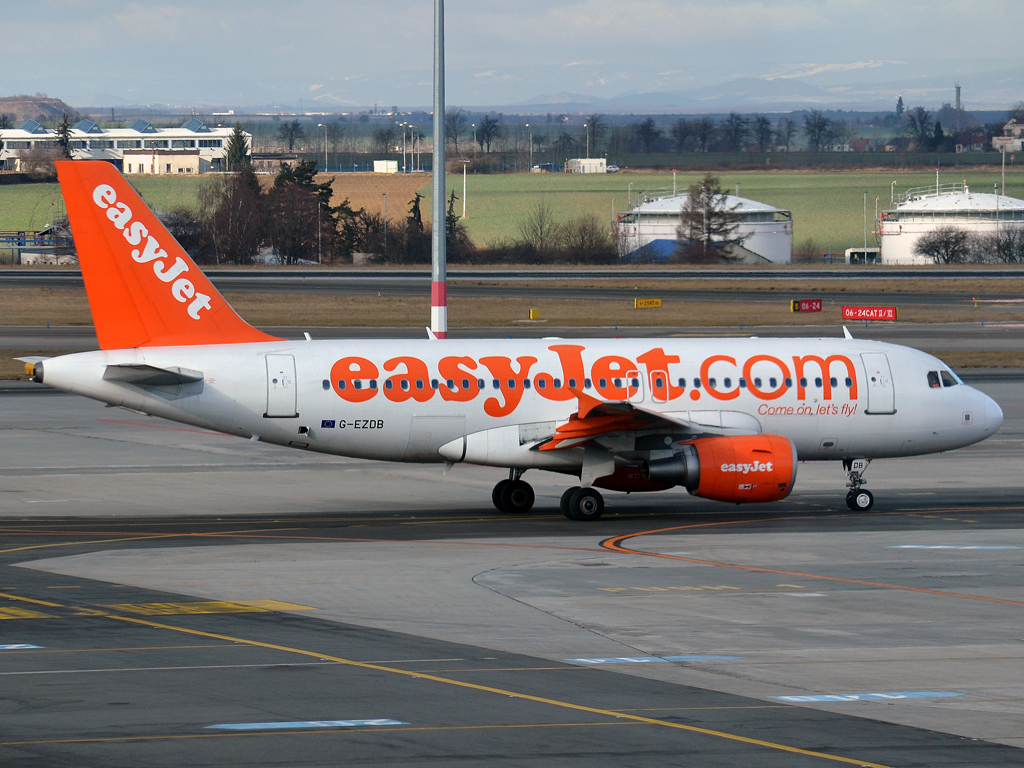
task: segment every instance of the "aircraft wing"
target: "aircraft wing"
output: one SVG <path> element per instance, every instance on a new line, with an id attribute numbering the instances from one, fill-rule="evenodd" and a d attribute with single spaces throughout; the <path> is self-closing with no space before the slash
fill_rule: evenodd
<path id="1" fill-rule="evenodd" d="M 559 450 L 585 444 L 614 433 L 641 430 L 684 432 L 690 437 L 748 434 L 759 434 L 761 430 L 760 422 L 747 414 L 730 411 L 692 411 L 661 413 L 627 401 L 603 401 L 573 389 L 579 404 L 578 412 L 571 415 L 568 422 L 557 427 L 553 436 L 537 444 L 535 448 L 541 451 Z"/>

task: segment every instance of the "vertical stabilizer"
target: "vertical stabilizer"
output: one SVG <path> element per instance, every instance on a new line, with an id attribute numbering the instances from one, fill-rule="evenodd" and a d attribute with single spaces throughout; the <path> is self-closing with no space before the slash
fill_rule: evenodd
<path id="1" fill-rule="evenodd" d="M 58 161 L 56 165 L 94 322 L 101 349 L 256 342 L 277 340 L 247 324 L 229 305 L 116 168 L 106 161 Z"/>

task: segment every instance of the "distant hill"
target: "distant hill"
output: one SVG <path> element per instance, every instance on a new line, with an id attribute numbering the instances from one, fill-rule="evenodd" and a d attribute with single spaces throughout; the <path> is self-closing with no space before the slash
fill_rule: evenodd
<path id="1" fill-rule="evenodd" d="M 59 121 L 64 113 L 73 119 L 77 116 L 78 112 L 60 99 L 48 97 L 44 94 L 31 95 L 18 95 L 7 97 L 0 97 L 0 114 L 7 114 L 14 123 L 32 119 L 42 122 Z"/>

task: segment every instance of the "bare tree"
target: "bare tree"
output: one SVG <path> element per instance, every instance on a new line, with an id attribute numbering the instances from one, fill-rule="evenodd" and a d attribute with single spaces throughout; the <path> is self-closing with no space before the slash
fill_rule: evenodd
<path id="1" fill-rule="evenodd" d="M 853 129 L 845 119 L 840 118 L 833 121 L 831 126 L 828 144 L 831 146 L 836 146 L 845 147 L 853 136 Z"/>
<path id="2" fill-rule="evenodd" d="M 733 150 L 738 151 L 743 150 L 748 129 L 748 124 L 746 119 L 738 113 L 732 111 L 721 124 L 720 129 L 723 137 L 731 146 Z"/>
<path id="3" fill-rule="evenodd" d="M 543 201 L 519 224 L 520 243 L 539 253 L 546 253 L 556 249 L 560 246 L 562 237 L 562 226 L 555 220 L 552 209 Z"/>
<path id="4" fill-rule="evenodd" d="M 445 131 L 447 140 L 453 143 L 455 153 L 457 154 L 459 150 L 459 140 L 467 122 L 466 116 L 461 107 L 455 107 L 445 111 Z"/>
<path id="5" fill-rule="evenodd" d="M 694 121 L 693 126 L 695 139 L 696 139 L 698 150 L 706 153 L 714 139 L 717 129 L 715 122 L 712 118 L 705 116 Z"/>
<path id="6" fill-rule="evenodd" d="M 910 130 L 914 143 L 916 149 L 920 151 L 928 148 L 929 143 L 933 130 L 933 124 L 930 113 L 920 105 L 911 109 L 907 114 L 907 119 L 910 126 Z"/>
<path id="7" fill-rule="evenodd" d="M 810 147 L 812 151 L 818 152 L 827 146 L 832 123 L 820 110 L 812 110 L 804 117 L 804 131 Z"/>
<path id="8" fill-rule="evenodd" d="M 396 134 L 395 129 L 389 125 L 374 128 L 372 136 L 374 154 L 385 155 L 393 153 Z"/>
<path id="9" fill-rule="evenodd" d="M 646 119 L 638 123 L 633 124 L 633 131 L 644 152 L 649 154 L 652 150 L 655 143 L 661 136 L 660 132 L 653 118 L 648 116 Z"/>
<path id="10" fill-rule="evenodd" d="M 501 137 L 501 126 L 500 119 L 496 116 L 484 115 L 476 131 L 476 138 L 481 150 L 490 153 L 492 143 Z"/>
<path id="11" fill-rule="evenodd" d="M 694 127 L 690 120 L 681 117 L 674 122 L 671 128 L 671 135 L 676 147 L 676 152 L 683 152 L 687 143 L 694 133 Z"/>
<path id="12" fill-rule="evenodd" d="M 941 226 L 919 237 L 914 246 L 913 251 L 915 255 L 931 258 L 936 264 L 957 264 L 966 262 L 970 249 L 970 235 L 964 230 L 949 226 Z"/>
<path id="13" fill-rule="evenodd" d="M 796 124 L 792 119 L 787 117 L 779 121 L 776 133 L 776 138 L 778 142 L 786 147 L 787 151 L 790 149 L 792 142 L 797 130 Z"/>
<path id="14" fill-rule="evenodd" d="M 282 123 L 278 131 L 278 138 L 287 144 L 289 152 L 293 151 L 296 143 L 305 139 L 305 132 L 301 123 L 297 120 Z"/>
<path id="15" fill-rule="evenodd" d="M 590 152 L 595 155 L 598 153 L 598 143 L 606 131 L 607 127 L 602 115 L 598 114 L 593 114 L 586 118 L 586 129 L 588 133 Z"/>
<path id="16" fill-rule="evenodd" d="M 759 147 L 760 151 L 765 152 L 771 143 L 773 132 L 771 121 L 766 115 L 760 114 L 754 117 L 752 123 L 752 131 L 755 139 Z"/>

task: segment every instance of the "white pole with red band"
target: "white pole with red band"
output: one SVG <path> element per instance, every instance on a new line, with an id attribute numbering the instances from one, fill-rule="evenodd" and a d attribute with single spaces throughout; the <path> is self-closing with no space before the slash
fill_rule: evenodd
<path id="1" fill-rule="evenodd" d="M 444 71 L 444 0 L 434 0 L 434 88 L 433 111 L 433 150 L 432 189 L 433 195 L 431 317 L 431 331 L 437 339 L 447 338 L 446 232 L 445 124 Z"/>

